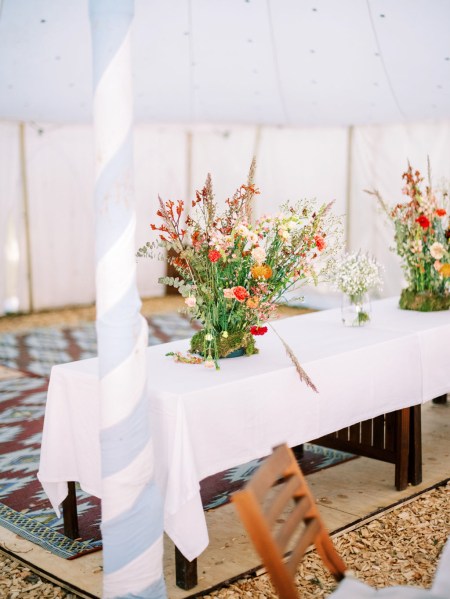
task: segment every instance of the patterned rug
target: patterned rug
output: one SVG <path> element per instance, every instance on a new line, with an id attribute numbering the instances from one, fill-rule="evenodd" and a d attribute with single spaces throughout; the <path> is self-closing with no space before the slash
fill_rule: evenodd
<path id="1" fill-rule="evenodd" d="M 95 326 L 92 322 L 75 328 L 61 327 L 52 327 L 29 330 L 25 332 L 0 334 L 0 400 L 0 525 L 66 559 L 71 559 L 101 548 L 100 521 L 100 501 L 78 489 L 77 493 L 80 539 L 75 541 L 64 536 L 62 518 L 57 518 L 36 477 L 39 464 L 39 457 L 47 388 L 51 367 L 56 364 L 96 356 Z M 213 509 L 228 502 L 231 493 L 243 486 L 261 462 L 263 458 L 206 478 L 201 484 L 202 501 L 206 510 Z M 190 337 L 195 329 L 186 317 L 177 313 L 171 313 L 149 317 L 149 345 Z M 302 456 L 297 456 L 305 474 L 352 459 L 352 455 L 305 443 Z"/>

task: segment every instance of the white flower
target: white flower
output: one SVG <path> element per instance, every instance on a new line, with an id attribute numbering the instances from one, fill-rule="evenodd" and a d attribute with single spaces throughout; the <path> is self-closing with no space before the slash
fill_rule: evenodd
<path id="1" fill-rule="evenodd" d="M 207 341 L 211 341 L 213 340 L 213 336 L 210 334 L 206 334 L 205 336 L 205 340 Z"/>
<path id="2" fill-rule="evenodd" d="M 422 250 L 422 241 L 420 240 L 412 240 L 410 243 L 410 248 L 412 253 L 420 253 Z"/>
<path id="3" fill-rule="evenodd" d="M 185 303 L 189 308 L 193 308 L 196 304 L 196 299 L 194 296 L 190 296 L 190 297 L 185 298 Z"/>
<path id="4" fill-rule="evenodd" d="M 440 243 L 439 242 L 435 242 L 429 247 L 431 256 L 437 260 L 440 260 L 443 256 L 445 252 L 444 246 Z"/>
<path id="5" fill-rule="evenodd" d="M 287 230 L 287 229 L 280 227 L 278 231 L 278 235 L 283 239 L 286 241 L 290 238 L 289 233 Z"/>
<path id="6" fill-rule="evenodd" d="M 247 239 L 250 234 L 248 227 L 241 223 L 239 223 L 235 230 L 236 234 L 237 234 Z"/>
<path id="7" fill-rule="evenodd" d="M 352 296 L 357 296 L 376 288 L 381 289 L 382 285 L 381 270 L 381 266 L 375 259 L 370 257 L 366 254 L 359 253 L 347 254 L 340 260 L 336 267 L 334 274 L 334 282 L 337 288 L 347 295 Z"/>
<path id="8" fill-rule="evenodd" d="M 262 264 L 265 261 L 266 255 L 264 248 L 259 247 L 255 247 L 251 252 L 251 254 L 253 258 L 258 264 Z"/>

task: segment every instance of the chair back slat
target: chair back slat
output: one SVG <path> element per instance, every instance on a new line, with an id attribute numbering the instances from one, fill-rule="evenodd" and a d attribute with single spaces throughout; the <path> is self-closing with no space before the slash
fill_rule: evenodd
<path id="1" fill-rule="evenodd" d="M 277 544 L 281 551 L 285 551 L 289 542 L 296 531 L 298 531 L 300 523 L 304 522 L 305 516 L 310 509 L 311 505 L 310 498 L 305 496 L 296 503 L 292 511 L 285 516 L 285 520 L 284 522 L 275 533 L 274 537 Z"/>
<path id="2" fill-rule="evenodd" d="M 294 496 L 295 498 L 302 487 L 301 483 L 296 476 L 290 476 L 286 480 L 275 487 L 276 490 L 269 504 L 265 508 L 265 515 L 270 526 L 274 524 L 288 505 L 292 502 Z"/>
<path id="3" fill-rule="evenodd" d="M 290 555 L 286 564 L 288 570 L 291 576 L 294 576 L 298 565 L 300 562 L 309 546 L 313 544 L 321 529 L 320 522 L 318 519 L 314 518 L 307 523 L 303 532 L 292 551 L 291 555 Z"/>
<path id="4" fill-rule="evenodd" d="M 289 455 L 282 451 L 276 451 L 266 459 L 251 478 L 247 485 L 251 487 L 257 498 L 261 501 L 266 495 L 269 489 L 273 487 L 280 479 L 287 475 L 289 469 L 292 465 Z"/>

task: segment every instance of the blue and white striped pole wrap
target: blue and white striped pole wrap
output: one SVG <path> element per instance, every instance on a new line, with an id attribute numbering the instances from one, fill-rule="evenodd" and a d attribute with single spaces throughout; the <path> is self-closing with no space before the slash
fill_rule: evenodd
<path id="1" fill-rule="evenodd" d="M 94 118 L 96 181 L 95 196 L 96 218 L 96 270 L 97 330 L 100 377 L 102 492 L 102 529 L 104 568 L 103 595 L 104 599 L 160 599 L 166 597 L 162 568 L 163 536 L 162 503 L 153 479 L 154 462 L 146 387 L 146 367 L 147 325 L 140 313 L 141 304 L 136 286 L 135 219 L 132 160 L 132 135 L 133 111 L 130 34 L 134 5 L 133 0 L 90 0 L 94 77 Z"/>

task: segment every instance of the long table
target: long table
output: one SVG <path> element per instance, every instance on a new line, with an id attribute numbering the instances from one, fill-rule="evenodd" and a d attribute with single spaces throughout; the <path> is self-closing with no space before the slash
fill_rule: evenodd
<path id="1" fill-rule="evenodd" d="M 164 500 L 164 528 L 184 557 L 191 562 L 208 546 L 208 535 L 199 490 L 200 481 L 210 475 L 270 453 L 274 445 L 285 442 L 290 446 L 298 445 L 388 413 L 407 410 L 450 391 L 450 369 L 448 347 L 450 336 L 450 312 L 426 313 L 409 312 L 398 309 L 398 298 L 373 302 L 372 322 L 366 327 L 350 328 L 342 326 L 339 310 L 329 310 L 280 320 L 273 324 L 319 389 L 317 394 L 300 381 L 296 370 L 274 331 L 258 339 L 259 355 L 223 360 L 219 372 L 199 366 L 176 363 L 164 355 L 169 351 L 186 351 L 189 341 L 181 341 L 147 348 L 148 376 L 147 390 L 155 456 L 155 478 Z M 52 367 L 49 386 L 38 477 L 56 512 L 68 494 L 68 481 L 78 481 L 84 491 L 101 497 L 99 426 L 99 388 L 97 358 Z"/>

